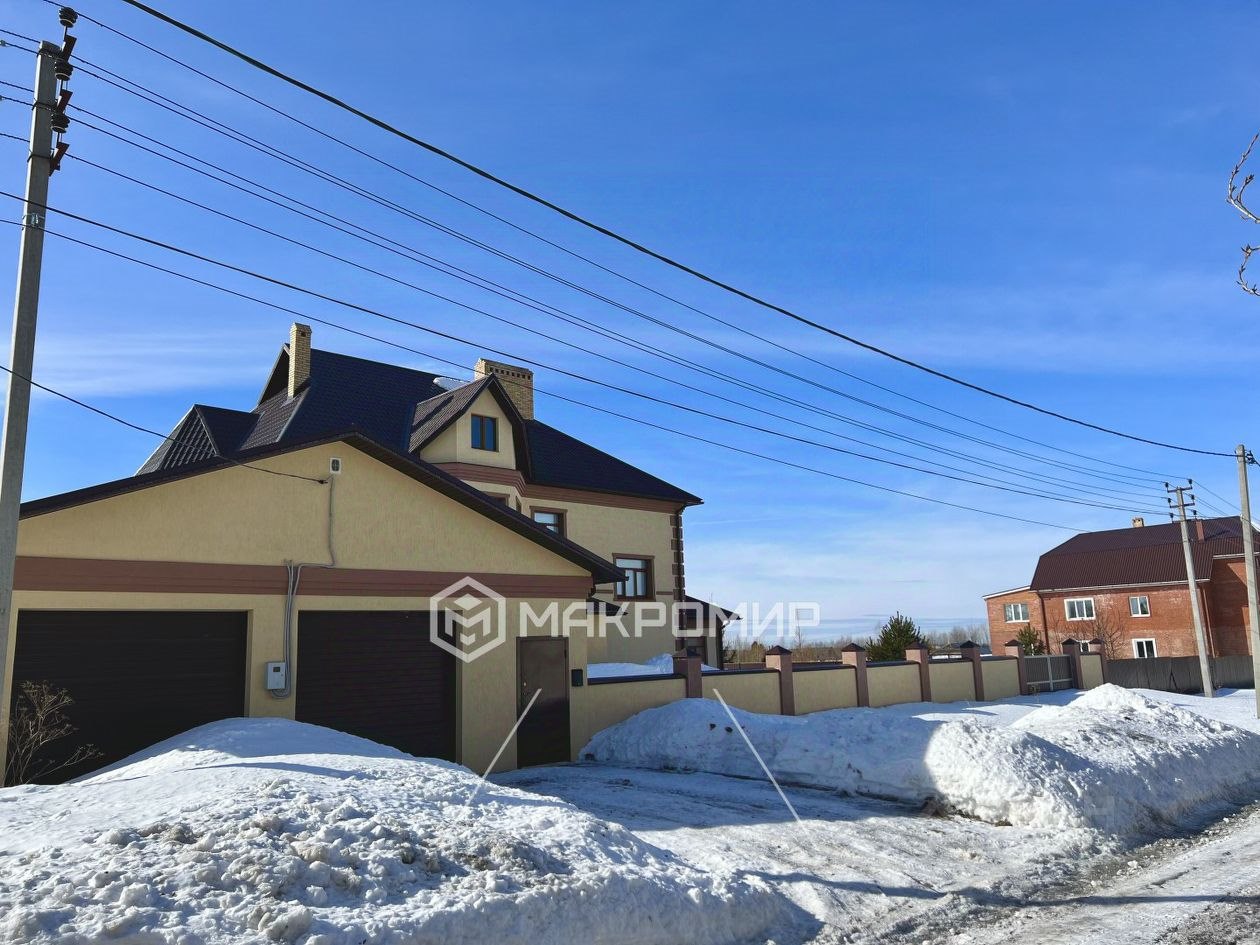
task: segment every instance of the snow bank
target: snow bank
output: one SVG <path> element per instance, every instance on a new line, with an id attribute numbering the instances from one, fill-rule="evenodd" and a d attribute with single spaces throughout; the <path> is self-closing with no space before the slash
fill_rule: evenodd
<path id="1" fill-rule="evenodd" d="M 668 653 L 662 653 L 642 663 L 632 663 L 612 662 L 588 664 L 587 675 L 589 679 L 660 674 L 673 674 L 673 655 Z M 702 664 L 702 670 L 713 670 L 713 667 Z"/>
<path id="2" fill-rule="evenodd" d="M 1005 725 L 972 719 L 962 706 L 947 715 L 941 707 L 922 707 L 927 718 L 877 709 L 836 710 L 799 717 L 761 715 L 731 710 L 776 777 L 786 782 L 912 803 L 936 802 L 948 809 L 993 823 L 1044 827 L 1089 828 L 1115 835 L 1137 834 L 1174 821 L 1260 778 L 1260 736 L 1109 684 L 1081 695 L 1066 705 L 1038 707 Z M 765 777 L 721 705 L 708 699 L 693 699 L 646 711 L 596 735 L 584 750 L 583 759 L 631 766 L 704 771 L 750 777 Z"/>
<path id="3" fill-rule="evenodd" d="M 789 905 L 759 881 L 698 871 L 621 828 L 589 816 L 562 802 L 486 783 L 459 765 L 414 758 L 362 739 L 291 721 L 254 719 L 224 721 L 194 730 L 83 781 L 60 786 L 0 790 L 0 942 L 81 943 L 108 941 L 208 945 L 273 942 L 325 945 L 398 942 L 457 943 L 721 943 L 750 940 L 784 921 Z"/>

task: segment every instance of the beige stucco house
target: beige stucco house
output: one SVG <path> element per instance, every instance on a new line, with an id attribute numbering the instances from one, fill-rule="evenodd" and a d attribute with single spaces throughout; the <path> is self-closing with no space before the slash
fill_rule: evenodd
<path id="1" fill-rule="evenodd" d="M 482 360 L 471 383 L 450 383 L 425 372 L 312 349 L 310 328 L 295 324 L 252 411 L 194 406 L 134 477 L 23 504 L 13 614 L 0 703 L 7 715 L 25 682 L 47 680 L 71 693 L 79 737 L 103 750 L 105 762 L 210 719 L 236 715 L 290 717 L 351 731 L 419 754 L 446 757 L 482 770 L 498 750 L 530 695 L 541 694 L 497 766 L 569 759 L 581 747 L 585 670 L 590 662 L 638 661 L 683 645 L 677 624 L 638 627 L 641 610 L 685 600 L 682 515 L 701 500 L 537 419 L 530 371 Z M 523 602 L 535 613 L 564 609 L 582 630 L 555 638 L 521 616 Z M 704 638 L 705 657 L 714 661 L 716 641 Z M 0 719 L 0 752 L 9 727 Z"/>

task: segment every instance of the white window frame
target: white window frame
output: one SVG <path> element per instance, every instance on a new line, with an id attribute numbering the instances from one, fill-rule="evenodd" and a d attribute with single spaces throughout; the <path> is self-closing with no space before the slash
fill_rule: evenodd
<path id="1" fill-rule="evenodd" d="M 1154 638 L 1133 638 L 1131 642 L 1135 658 L 1157 658 L 1157 645 Z M 1150 644 L 1150 652 L 1149 657 L 1144 656 L 1140 650 L 1139 644 Z"/>
<path id="2" fill-rule="evenodd" d="M 1131 616 L 1137 618 L 1147 618 L 1151 616 L 1149 595 L 1131 595 L 1129 598 Z M 1144 602 L 1138 605 L 1138 612 L 1135 612 L 1135 602 Z M 1144 606 L 1146 612 L 1140 612 Z"/>
<path id="3" fill-rule="evenodd" d="M 1065 616 L 1068 621 L 1084 621 L 1096 619 L 1096 609 L 1093 597 L 1086 597 L 1082 598 L 1069 598 L 1064 600 L 1065 612 Z M 1088 615 L 1075 617 L 1071 615 L 1072 604 L 1088 603 Z"/>
<path id="4" fill-rule="evenodd" d="M 1029 611 L 1027 602 L 1013 602 L 1004 604 L 1004 618 L 1006 623 L 1029 623 Z M 1008 609 L 1013 607 L 1022 609 L 1023 616 L 1012 619 L 1006 615 L 1010 612 Z"/>

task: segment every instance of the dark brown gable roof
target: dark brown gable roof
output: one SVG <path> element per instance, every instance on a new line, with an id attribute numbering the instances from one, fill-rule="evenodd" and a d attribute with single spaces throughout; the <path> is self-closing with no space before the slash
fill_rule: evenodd
<path id="1" fill-rule="evenodd" d="M 331 442 L 342 442 L 473 510 L 589 571 L 595 584 L 615 583 L 624 579 L 624 573 L 610 562 L 569 539 L 559 536 L 432 464 L 406 456 L 356 432 L 350 432 L 241 452 L 229 460 L 216 457 L 130 477 L 21 504 L 21 519 L 29 518 L 220 469 L 239 463 L 255 461 Z"/>
<path id="2" fill-rule="evenodd" d="M 1030 588 L 1035 591 L 1065 590 L 1185 582 L 1186 572 L 1179 524 L 1168 524 L 1078 534 L 1040 557 Z M 1207 580 L 1211 573 L 1212 558 L 1217 555 L 1242 553 L 1242 537 L 1240 519 L 1229 517 L 1202 520 L 1204 539 L 1197 538 L 1197 523 L 1190 523 L 1192 556 L 1197 580 Z"/>
<path id="3" fill-rule="evenodd" d="M 282 350 L 257 405 L 248 413 L 256 419 L 238 424 L 243 436 L 234 447 L 202 435 L 202 425 L 185 431 L 181 424 L 170 435 L 180 446 L 150 458 L 143 472 L 274 445 L 281 445 L 348 431 L 361 432 L 377 443 L 405 455 L 413 452 L 461 413 L 482 390 L 493 391 L 516 431 L 517 467 L 530 483 L 662 500 L 684 506 L 700 504 L 700 498 L 538 420 L 523 420 L 496 378 L 477 380 L 448 390 L 435 374 L 317 349 L 311 349 L 311 378 L 295 398 L 287 398 L 287 351 Z"/>

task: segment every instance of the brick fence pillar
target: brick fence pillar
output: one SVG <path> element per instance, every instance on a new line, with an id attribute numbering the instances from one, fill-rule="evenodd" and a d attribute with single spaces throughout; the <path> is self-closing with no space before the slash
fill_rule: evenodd
<path id="1" fill-rule="evenodd" d="M 1021 695 L 1027 695 L 1029 691 L 1024 649 L 1018 640 L 1010 640 L 1003 647 L 1005 656 L 1014 657 L 1017 661 L 1019 688 Z"/>
<path id="2" fill-rule="evenodd" d="M 932 702 L 932 694 L 930 676 L 930 649 L 924 643 L 907 647 L 905 658 L 910 661 L 918 664 L 919 677 L 921 696 L 921 702 Z"/>
<path id="3" fill-rule="evenodd" d="M 688 647 L 685 652 L 673 655 L 673 669 L 675 674 L 684 676 L 686 680 L 686 698 L 701 698 L 703 693 L 701 669 L 702 663 L 699 651 L 696 647 Z"/>
<path id="4" fill-rule="evenodd" d="M 857 700 L 859 706 L 869 706 L 869 693 L 867 675 L 867 656 L 865 648 L 858 644 L 852 643 L 842 648 L 841 654 L 842 664 L 855 667 L 855 676 Z"/>
<path id="5" fill-rule="evenodd" d="M 780 714 L 790 716 L 795 714 L 793 673 L 792 652 L 776 644 L 765 652 L 765 665 L 767 669 L 775 670 L 778 674 L 780 701 Z"/>
<path id="6" fill-rule="evenodd" d="M 968 640 L 959 645 L 960 654 L 964 660 L 970 661 L 972 665 L 974 696 L 976 701 L 985 701 L 985 695 L 983 675 L 982 654 L 978 645 Z"/>
<path id="7" fill-rule="evenodd" d="M 1083 683 L 1083 678 L 1080 658 L 1081 654 L 1080 642 L 1068 637 L 1060 643 L 1064 654 L 1070 657 L 1073 687 L 1081 690 Z"/>

